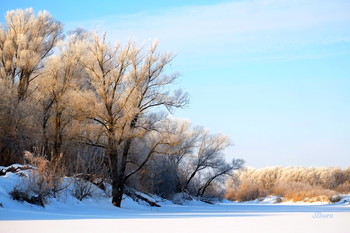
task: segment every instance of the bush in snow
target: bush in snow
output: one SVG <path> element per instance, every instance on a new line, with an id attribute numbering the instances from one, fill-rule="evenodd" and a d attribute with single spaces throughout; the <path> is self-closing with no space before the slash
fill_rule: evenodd
<path id="1" fill-rule="evenodd" d="M 62 186 L 63 168 L 58 161 L 53 162 L 49 162 L 45 157 L 41 156 L 36 156 L 29 152 L 25 150 L 24 157 L 31 166 L 33 166 L 32 169 L 29 169 L 22 173 L 23 175 L 21 182 L 11 193 L 12 198 L 15 200 L 23 201 L 44 206 L 47 197 L 51 195 L 56 198 L 57 193 L 65 188 Z"/>
<path id="2" fill-rule="evenodd" d="M 107 197 L 110 191 L 106 185 L 104 177 L 108 175 L 104 163 L 105 161 L 103 156 L 99 156 L 96 154 L 85 159 L 84 154 L 78 153 L 75 163 L 72 167 L 73 167 L 74 179 L 73 188 L 72 192 L 74 197 L 81 201 L 86 198 L 92 197 L 98 193 L 95 192 L 98 188 L 104 191 Z"/>
<path id="3" fill-rule="evenodd" d="M 82 178 L 76 178 L 74 181 L 73 196 L 77 198 L 77 199 L 81 201 L 86 198 L 91 197 L 92 197 L 96 189 L 96 186 L 90 182 L 85 180 Z"/>
<path id="4" fill-rule="evenodd" d="M 39 205 L 44 207 L 44 198 L 41 196 L 37 195 L 33 195 L 31 196 L 26 192 L 21 191 L 21 189 L 17 187 L 16 187 L 10 192 L 10 196 L 11 196 L 13 200 L 15 200 L 23 202 L 25 201 L 32 204 Z"/>

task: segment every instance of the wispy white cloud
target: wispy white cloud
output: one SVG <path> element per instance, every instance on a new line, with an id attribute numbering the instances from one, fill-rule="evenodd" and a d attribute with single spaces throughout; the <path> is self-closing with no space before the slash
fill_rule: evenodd
<path id="1" fill-rule="evenodd" d="M 90 22 L 84 22 L 82 26 L 100 25 L 102 29 L 107 30 L 110 39 L 123 41 L 130 38 L 143 42 L 153 39 L 159 39 L 163 47 L 176 53 L 192 57 L 229 56 L 239 58 L 243 55 L 252 56 L 271 56 L 271 53 L 276 53 L 294 50 L 303 50 L 304 48 L 350 42 L 350 1 L 346 0 L 245 0 L 222 3 L 214 5 L 192 6 L 168 9 L 163 11 L 143 12 L 131 15 L 113 15 Z"/>

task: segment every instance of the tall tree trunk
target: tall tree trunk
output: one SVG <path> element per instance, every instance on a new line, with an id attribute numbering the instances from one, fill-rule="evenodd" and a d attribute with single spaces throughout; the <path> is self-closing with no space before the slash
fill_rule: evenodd
<path id="1" fill-rule="evenodd" d="M 42 128 L 42 144 L 40 150 L 41 150 L 40 153 L 44 155 L 48 156 L 48 160 L 51 160 L 51 155 L 49 146 L 49 142 L 47 133 L 48 123 L 50 117 L 51 111 L 54 101 L 54 99 L 51 99 L 46 105 L 46 102 L 43 103 L 43 109 Z"/>
<path id="2" fill-rule="evenodd" d="M 127 158 L 129 154 L 130 146 L 131 146 L 132 138 L 128 138 L 125 143 L 123 150 L 121 159 L 119 162 L 119 168 L 117 163 L 115 166 L 112 162 L 113 169 L 116 169 L 115 174 L 113 174 L 112 179 L 112 203 L 114 206 L 121 207 L 122 198 L 126 181 L 125 171 L 126 171 Z M 139 116 L 140 115 L 136 114 L 130 124 L 130 127 L 132 131 L 134 129 Z M 114 134 L 109 135 L 114 137 Z M 114 142 L 114 139 L 111 140 Z M 118 157 L 115 158 L 118 159 Z"/>
<path id="3" fill-rule="evenodd" d="M 112 183 L 112 204 L 115 206 L 120 208 L 121 206 L 122 199 L 124 191 L 124 185 L 125 185 L 123 181 L 123 177 L 120 176 L 120 174 L 113 174 Z M 118 169 L 113 168 L 113 170 L 117 170 Z M 118 173 L 117 171 L 115 172 Z M 114 177 L 115 176 L 117 177 Z"/>
<path id="4" fill-rule="evenodd" d="M 48 160 L 52 159 L 51 158 L 51 155 L 47 152 L 49 152 L 49 144 L 47 136 L 47 118 L 44 116 L 42 123 L 42 140 L 39 153 L 43 155 L 44 155 L 48 156 Z"/>
<path id="5" fill-rule="evenodd" d="M 55 136 L 54 143 L 53 154 L 52 158 L 54 161 L 58 159 L 60 155 L 61 151 L 62 143 L 62 112 L 56 110 L 55 123 Z"/>
<path id="6" fill-rule="evenodd" d="M 109 146 L 106 151 L 108 156 L 110 159 L 110 172 L 112 183 L 112 203 L 114 206 L 121 207 L 123 188 L 120 184 L 121 184 L 120 176 L 118 167 L 118 153 L 116 149 L 115 151 L 114 144 L 115 141 L 111 138 L 109 138 Z M 111 132 L 112 130 L 108 131 Z"/>
<path id="7" fill-rule="evenodd" d="M 119 166 L 115 163 L 117 162 L 112 163 L 113 168 L 111 169 L 113 170 L 112 174 L 112 203 L 114 206 L 121 207 L 122 198 L 124 191 L 126 179 L 125 174 L 126 169 L 127 157 L 128 156 L 131 143 L 132 139 L 131 138 L 126 141 L 123 151 L 122 158 L 121 158 Z M 115 156 L 115 159 L 117 159 L 117 156 Z"/>
<path id="8" fill-rule="evenodd" d="M 18 102 L 19 102 L 25 99 L 25 96 L 27 92 L 29 84 L 29 77 L 31 72 L 26 71 L 22 71 L 21 73 L 19 82 L 18 87 Z"/>

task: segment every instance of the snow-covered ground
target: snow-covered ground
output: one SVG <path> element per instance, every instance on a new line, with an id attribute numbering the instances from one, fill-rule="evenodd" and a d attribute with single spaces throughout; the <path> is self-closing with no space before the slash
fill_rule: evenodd
<path id="1" fill-rule="evenodd" d="M 181 232 L 187 233 L 204 232 L 222 232 L 226 233 L 241 232 L 247 232 L 251 233 L 258 232 L 292 232 L 343 233 L 350 232 L 350 196 L 344 197 L 342 203 L 330 204 L 319 203 L 313 204 L 287 203 L 273 204 L 275 199 L 271 197 L 261 202 L 237 203 L 226 201 L 212 205 L 197 201 L 188 201 L 180 205 L 176 205 L 169 201 L 159 200 L 160 207 L 151 207 L 140 204 L 127 197 L 123 201 L 123 207 L 119 209 L 111 205 L 110 198 L 104 196 L 103 193 L 97 194 L 95 198 L 90 198 L 80 201 L 74 198 L 70 193 L 66 192 L 56 199 L 50 198 L 45 208 L 24 202 L 13 201 L 8 194 L 19 181 L 19 175 L 9 172 L 4 176 L 0 176 L 0 216 L 0 233 L 23 233 L 60 232 L 82 232 L 86 233 L 95 232 L 110 232 L 133 233 L 160 232 L 164 233 Z"/>

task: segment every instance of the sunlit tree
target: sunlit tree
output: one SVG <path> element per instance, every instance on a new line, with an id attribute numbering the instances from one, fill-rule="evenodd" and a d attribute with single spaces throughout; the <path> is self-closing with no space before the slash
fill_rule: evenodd
<path id="1" fill-rule="evenodd" d="M 44 11 L 35 16 L 31 8 L 24 10 L 19 9 L 7 12 L 6 17 L 6 24 L 0 26 L 0 78 L 7 80 L 9 85 L 17 87 L 18 100 L 23 100 L 26 96 L 30 82 L 35 79 L 38 75 L 37 71 L 42 68 L 44 60 L 51 54 L 57 43 L 61 38 L 62 26 L 59 22 L 53 19 L 48 12 Z"/>
<path id="2" fill-rule="evenodd" d="M 96 146 L 104 148 L 110 161 L 112 184 L 112 203 L 116 206 L 120 207 L 124 188 L 127 177 L 126 174 L 127 164 L 131 149 L 136 139 L 144 137 L 149 132 L 154 130 L 154 121 L 159 121 L 158 117 L 152 113 L 159 111 L 159 107 L 163 106 L 170 111 L 175 108 L 184 106 L 187 102 L 187 95 L 180 91 L 170 92 L 169 87 L 176 79 L 178 75 L 168 75 L 164 74 L 165 67 L 172 61 L 173 56 L 168 53 L 161 55 L 156 52 L 157 46 L 155 42 L 147 51 L 137 48 L 135 44 L 130 42 L 125 46 L 118 45 L 113 47 L 106 42 L 104 36 L 101 40 L 97 35 L 93 35 L 92 40 L 82 45 L 82 49 L 85 53 L 81 60 L 82 65 L 89 76 L 90 91 L 94 92 L 95 98 L 94 109 L 90 109 L 86 113 L 86 118 L 100 126 L 99 130 L 101 131 L 98 138 L 87 138 L 86 143 Z"/>

